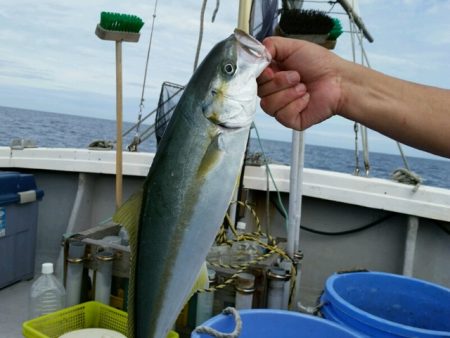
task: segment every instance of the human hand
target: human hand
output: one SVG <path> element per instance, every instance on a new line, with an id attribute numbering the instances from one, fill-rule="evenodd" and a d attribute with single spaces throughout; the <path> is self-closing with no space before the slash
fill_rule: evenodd
<path id="1" fill-rule="evenodd" d="M 282 125 L 298 130 L 303 130 L 326 119 L 339 112 L 341 97 L 341 78 L 340 71 L 344 61 L 324 48 L 309 42 L 278 37 L 271 37 L 264 40 L 264 44 L 271 54 L 273 61 L 258 78 L 258 94 L 261 98 L 261 107 L 268 114 L 275 117 Z"/>

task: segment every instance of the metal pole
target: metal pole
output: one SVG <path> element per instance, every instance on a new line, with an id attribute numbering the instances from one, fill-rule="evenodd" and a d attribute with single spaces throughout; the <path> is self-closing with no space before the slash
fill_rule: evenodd
<path id="1" fill-rule="evenodd" d="M 290 187 L 289 202 L 288 225 L 287 252 L 291 257 L 299 250 L 300 228 L 302 197 L 303 170 L 304 166 L 304 132 L 293 131 L 292 138 L 291 163 L 290 174 Z"/>
<path id="2" fill-rule="evenodd" d="M 351 5 L 349 4 L 347 0 L 337 0 L 343 8 L 348 14 L 350 18 L 353 18 L 353 20 L 360 30 L 363 32 L 364 36 L 368 41 L 372 43 L 374 40 L 373 38 L 366 28 L 362 20 L 353 9 Z"/>

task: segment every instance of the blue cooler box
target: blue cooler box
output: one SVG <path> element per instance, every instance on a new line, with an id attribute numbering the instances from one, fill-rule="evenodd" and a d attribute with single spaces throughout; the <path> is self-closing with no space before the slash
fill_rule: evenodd
<path id="1" fill-rule="evenodd" d="M 42 199 L 44 192 L 36 187 L 34 176 L 30 174 L 23 174 L 16 172 L 0 172 L 0 288 L 21 280 L 30 279 L 34 277 L 34 268 L 36 240 L 38 209 L 37 201 Z"/>

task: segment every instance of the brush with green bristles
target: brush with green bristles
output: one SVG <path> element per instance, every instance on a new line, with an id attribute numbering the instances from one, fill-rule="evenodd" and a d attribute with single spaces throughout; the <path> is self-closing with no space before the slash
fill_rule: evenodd
<path id="1" fill-rule="evenodd" d="M 144 23 L 141 18 L 134 15 L 116 13 L 106 12 L 101 12 L 100 22 L 97 26 L 96 31 L 97 36 L 102 39 L 116 41 L 137 42 L 140 36 L 139 31 L 143 27 Z"/>
<path id="2" fill-rule="evenodd" d="M 324 12 L 316 10 L 304 10 L 296 8 L 289 8 L 288 6 L 284 6 L 281 13 L 279 24 L 277 31 L 279 35 L 294 38 L 306 40 L 316 43 L 331 49 L 335 46 L 336 40 L 342 32 L 342 27 L 339 20 L 330 17 Z"/>
<path id="3" fill-rule="evenodd" d="M 116 122 L 117 126 L 116 161 L 116 187 L 115 191 L 116 201 L 116 210 L 120 207 L 122 203 L 122 154 L 122 111 L 123 107 L 122 90 L 122 42 L 138 42 L 140 36 L 139 32 L 144 24 L 140 18 L 134 15 L 123 14 L 107 12 L 101 12 L 100 22 L 97 26 L 95 32 L 98 37 L 103 40 L 115 41 L 116 63 Z"/>

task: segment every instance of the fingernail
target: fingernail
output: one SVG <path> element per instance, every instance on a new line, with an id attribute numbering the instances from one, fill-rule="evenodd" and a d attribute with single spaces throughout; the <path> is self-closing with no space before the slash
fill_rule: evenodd
<path id="1" fill-rule="evenodd" d="M 297 72 L 293 71 L 294 72 L 288 72 L 286 76 L 287 76 L 287 79 L 290 84 L 298 83 L 300 79 L 300 78 Z"/>
<path id="2" fill-rule="evenodd" d="M 304 83 L 300 83 L 295 86 L 295 90 L 299 93 L 305 93 L 306 91 L 306 87 Z"/>

